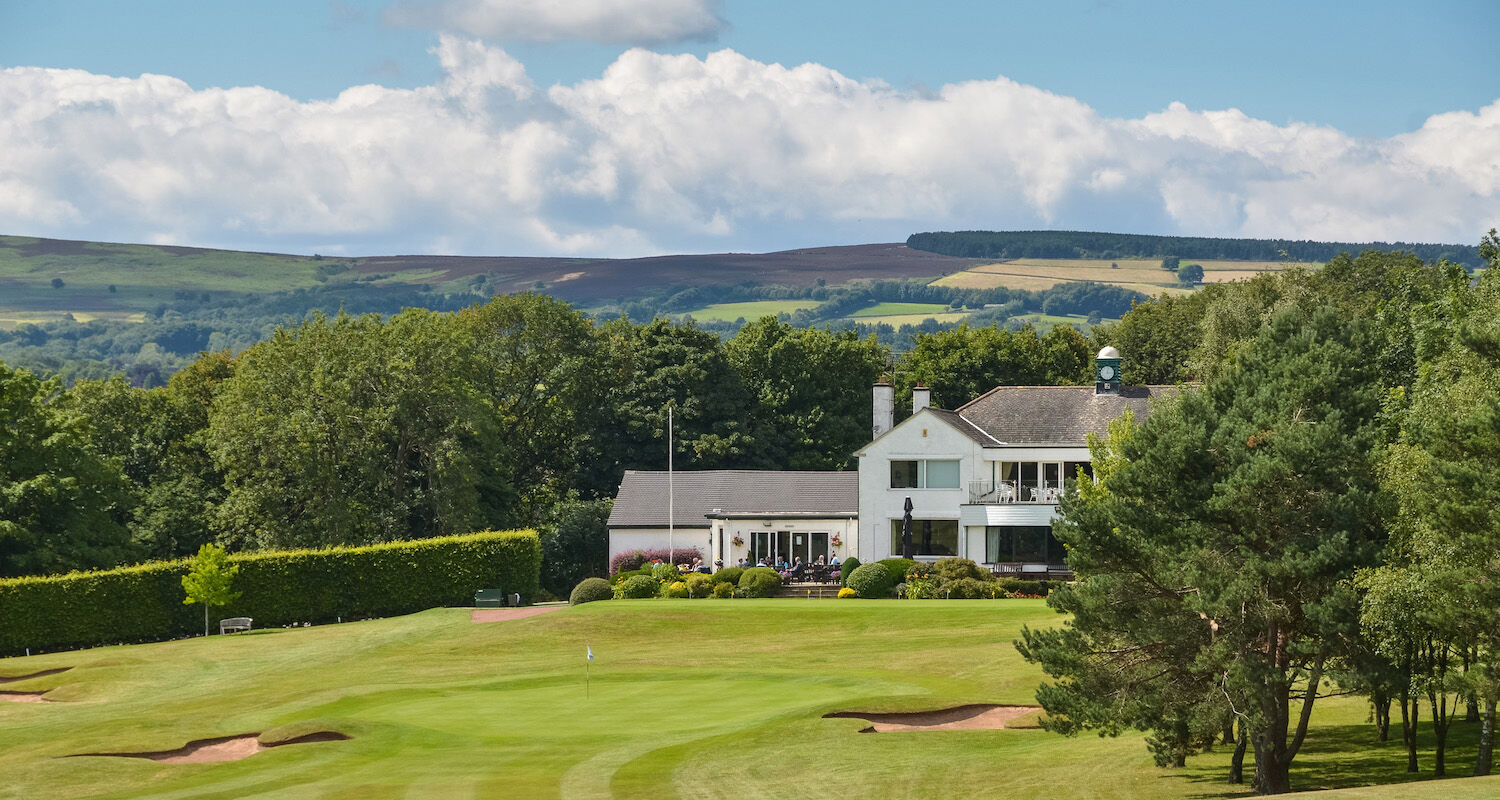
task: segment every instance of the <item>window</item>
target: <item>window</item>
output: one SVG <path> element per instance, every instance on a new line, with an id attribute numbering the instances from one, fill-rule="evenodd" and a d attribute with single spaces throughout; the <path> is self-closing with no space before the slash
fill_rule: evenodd
<path id="1" fill-rule="evenodd" d="M 890 464 L 891 468 L 891 488 L 919 488 L 919 461 L 898 461 L 892 460 Z"/>
<path id="2" fill-rule="evenodd" d="M 959 488 L 959 460 L 954 460 L 891 460 L 891 488 L 910 488 L 955 489 Z"/>
<path id="3" fill-rule="evenodd" d="M 925 488 L 940 489 L 959 489 L 959 460 L 934 460 L 925 462 L 926 468 L 926 475 Z"/>
<path id="4" fill-rule="evenodd" d="M 986 528 L 986 550 L 985 559 L 987 563 L 1022 562 L 1057 564 L 1064 564 L 1064 548 L 1052 535 L 1050 526 L 991 526 Z"/>
<path id="5" fill-rule="evenodd" d="M 923 520 L 913 519 L 912 524 L 912 547 L 914 556 L 954 556 L 958 554 L 958 536 L 959 528 L 957 520 Z M 898 556 L 902 553 L 902 519 L 892 519 L 892 554 Z"/>

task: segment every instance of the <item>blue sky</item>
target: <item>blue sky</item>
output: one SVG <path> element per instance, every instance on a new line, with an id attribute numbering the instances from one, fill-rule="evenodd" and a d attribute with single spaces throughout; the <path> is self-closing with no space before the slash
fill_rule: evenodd
<path id="1" fill-rule="evenodd" d="M 0 155 L 0 232 L 304 250 L 635 254 L 691 250 L 755 250 L 905 237 L 912 230 L 961 227 L 1069 227 L 1161 233 L 1474 240 L 1499 218 L 1500 58 L 1490 3 L 1099 2 L 819 2 L 676 0 L 402 0 L 396 2 L 6 1 L 0 11 L 0 119 L 9 112 L 13 159 Z M 366 83 L 384 92 L 372 108 L 331 108 L 327 101 Z M 406 129 L 351 153 L 349 141 L 372 129 Z M 447 169 L 444 152 L 481 160 L 477 170 Z M 142 73 L 178 78 L 185 85 L 152 86 Z"/>

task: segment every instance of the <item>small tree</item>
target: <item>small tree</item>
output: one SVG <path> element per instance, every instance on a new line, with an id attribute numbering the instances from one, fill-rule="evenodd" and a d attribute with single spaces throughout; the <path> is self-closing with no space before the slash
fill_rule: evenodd
<path id="1" fill-rule="evenodd" d="M 1180 282 L 1188 285 L 1195 285 L 1201 283 L 1204 278 L 1204 271 L 1200 264 L 1188 264 L 1180 267 L 1177 271 L 1178 278 Z"/>
<path id="2" fill-rule="evenodd" d="M 225 606 L 237 599 L 241 594 L 232 590 L 232 584 L 239 571 L 239 566 L 229 564 L 226 552 L 221 548 L 211 544 L 203 544 L 190 563 L 189 571 L 181 580 L 186 593 L 184 604 L 203 603 L 205 616 L 205 636 L 209 635 L 209 606 Z"/>

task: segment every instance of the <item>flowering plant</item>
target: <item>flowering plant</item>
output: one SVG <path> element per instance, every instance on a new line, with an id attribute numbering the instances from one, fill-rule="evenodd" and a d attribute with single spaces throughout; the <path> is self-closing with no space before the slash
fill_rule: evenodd
<path id="1" fill-rule="evenodd" d="M 737 547 L 743 545 L 743 541 L 742 537 L 738 535 L 734 535 L 731 540 L 733 545 Z"/>
<path id="2" fill-rule="evenodd" d="M 833 547 L 838 547 L 842 545 L 842 541 L 840 535 L 835 532 L 831 537 L 830 542 Z"/>

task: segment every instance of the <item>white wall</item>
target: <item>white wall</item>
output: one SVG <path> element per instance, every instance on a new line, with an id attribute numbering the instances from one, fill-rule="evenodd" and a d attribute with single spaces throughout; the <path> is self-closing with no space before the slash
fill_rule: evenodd
<path id="1" fill-rule="evenodd" d="M 959 519 L 961 505 L 967 502 L 969 481 L 989 479 L 990 471 L 981 446 L 937 415 L 925 410 L 915 414 L 861 451 L 859 462 L 859 541 L 857 555 L 862 563 L 891 557 L 891 521 L 902 519 L 904 499 L 911 496 L 916 519 Z M 890 461 L 921 459 L 959 459 L 959 489 L 890 489 Z"/>
<path id="2" fill-rule="evenodd" d="M 617 553 L 656 548 L 667 548 L 669 544 L 669 531 L 665 528 L 659 529 L 610 529 L 609 534 L 609 558 L 612 559 Z M 700 527 L 691 529 L 678 527 L 670 538 L 671 544 L 677 548 L 688 548 L 695 547 L 703 553 L 705 559 L 712 561 L 709 529 Z"/>

